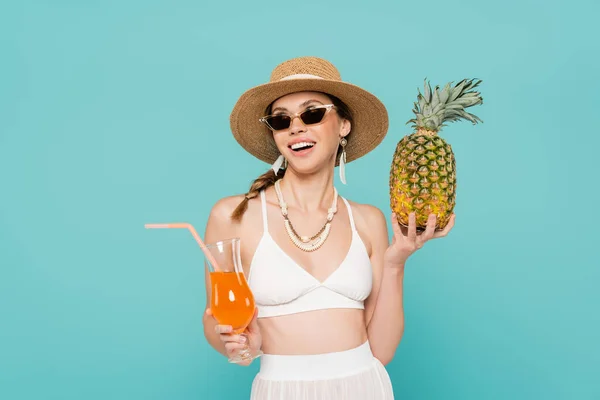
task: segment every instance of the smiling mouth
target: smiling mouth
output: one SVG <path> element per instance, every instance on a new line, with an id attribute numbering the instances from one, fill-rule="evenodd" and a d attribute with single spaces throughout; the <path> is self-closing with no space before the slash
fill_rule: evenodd
<path id="1" fill-rule="evenodd" d="M 310 149 L 315 146 L 316 143 L 312 142 L 299 142 L 301 143 L 296 143 L 289 146 L 288 146 L 291 150 L 295 152 L 299 152 L 305 150 Z"/>

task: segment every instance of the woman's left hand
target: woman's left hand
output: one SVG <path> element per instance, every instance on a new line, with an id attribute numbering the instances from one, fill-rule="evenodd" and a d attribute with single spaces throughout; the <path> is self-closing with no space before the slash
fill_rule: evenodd
<path id="1" fill-rule="evenodd" d="M 421 234 L 417 234 L 416 229 L 416 219 L 414 213 L 409 214 L 409 225 L 408 229 L 401 227 L 394 212 L 391 217 L 394 236 L 393 237 L 392 243 L 385 252 L 384 259 L 384 266 L 389 267 L 403 268 L 408 258 L 425 244 L 429 240 L 446 236 L 454 225 L 455 217 L 453 213 L 445 228 L 440 231 L 435 231 L 436 219 L 435 213 L 429 216 L 426 228 Z"/>

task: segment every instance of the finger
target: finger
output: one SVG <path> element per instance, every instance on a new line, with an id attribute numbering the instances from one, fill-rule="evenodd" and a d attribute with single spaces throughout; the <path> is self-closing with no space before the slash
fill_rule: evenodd
<path id="1" fill-rule="evenodd" d="M 455 214 L 452 214 L 447 224 L 443 230 L 442 231 L 438 231 L 434 236 L 434 238 L 438 238 L 446 236 L 455 224 Z"/>
<path id="2" fill-rule="evenodd" d="M 423 243 L 432 238 L 435 232 L 436 222 L 436 215 L 431 213 L 428 217 L 428 222 L 427 220 L 426 228 L 422 235 L 420 235 L 422 243 Z"/>
<path id="3" fill-rule="evenodd" d="M 228 353 L 234 353 L 245 348 L 245 345 L 243 344 L 238 343 L 234 342 L 227 342 L 229 343 L 225 343 L 225 348 Z"/>
<path id="4" fill-rule="evenodd" d="M 409 214 L 409 222 L 408 233 L 408 237 L 411 241 L 415 241 L 417 236 L 416 231 L 416 217 L 414 212 L 413 212 Z"/>
<path id="5" fill-rule="evenodd" d="M 392 211 L 391 218 L 391 222 L 394 236 L 403 236 L 400 224 L 398 220 L 397 215 L 393 212 Z"/>
<path id="6" fill-rule="evenodd" d="M 205 312 L 207 315 L 211 316 L 213 315 L 211 309 L 209 308 L 207 308 Z"/>
<path id="7" fill-rule="evenodd" d="M 225 343 L 230 343 L 228 342 L 235 343 L 240 343 L 242 344 L 246 342 L 246 338 L 245 337 L 241 335 L 231 334 L 219 334 L 219 339 Z"/>
<path id="8" fill-rule="evenodd" d="M 229 325 L 216 325 L 215 328 L 215 332 L 221 334 L 227 333 L 231 333 L 232 331 L 232 327 Z"/>

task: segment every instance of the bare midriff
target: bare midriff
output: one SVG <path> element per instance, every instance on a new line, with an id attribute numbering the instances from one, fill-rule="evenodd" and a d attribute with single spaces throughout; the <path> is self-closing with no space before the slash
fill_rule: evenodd
<path id="1" fill-rule="evenodd" d="M 364 318 L 364 310 L 358 309 L 326 309 L 281 316 L 262 318 L 258 319 L 263 342 L 262 349 L 265 354 L 296 355 L 320 354 L 348 350 L 359 346 L 367 340 L 367 333 Z"/>

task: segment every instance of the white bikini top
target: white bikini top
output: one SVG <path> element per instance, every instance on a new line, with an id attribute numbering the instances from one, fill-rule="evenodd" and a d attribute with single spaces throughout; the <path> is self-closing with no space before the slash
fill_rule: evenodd
<path id="1" fill-rule="evenodd" d="M 321 282 L 298 264 L 278 246 L 269 233 L 267 219 L 267 213 L 265 193 L 261 190 L 263 233 L 252 260 L 248 277 L 248 282 L 254 296 L 259 318 L 293 314 L 313 310 L 336 308 L 349 308 L 364 309 L 364 301 L 370 294 L 373 280 L 371 263 L 366 249 L 355 227 L 353 216 L 349 203 L 342 197 L 349 214 L 352 233 L 351 245 L 343 261 L 325 281 Z"/>

